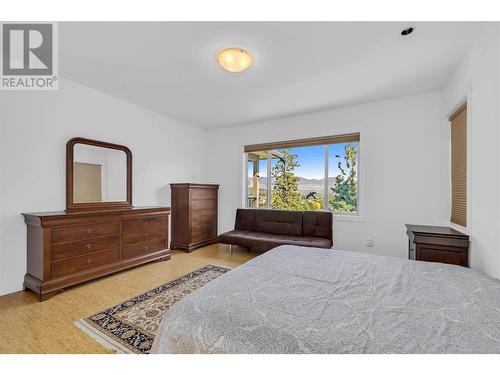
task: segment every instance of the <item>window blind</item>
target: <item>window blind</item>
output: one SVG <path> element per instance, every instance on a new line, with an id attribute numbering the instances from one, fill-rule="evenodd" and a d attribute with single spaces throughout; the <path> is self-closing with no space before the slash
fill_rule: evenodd
<path id="1" fill-rule="evenodd" d="M 465 104 L 449 119 L 451 123 L 451 214 L 450 221 L 455 224 L 465 227 L 467 226 L 467 108 Z"/>
<path id="2" fill-rule="evenodd" d="M 304 139 L 283 141 L 279 142 L 265 143 L 261 144 L 247 145 L 244 147 L 244 151 L 247 152 L 263 151 L 281 149 L 285 149 L 297 147 L 311 146 L 329 144 L 337 143 L 341 143 L 356 142 L 360 140 L 360 133 L 352 133 L 350 134 L 340 135 L 320 137 Z"/>

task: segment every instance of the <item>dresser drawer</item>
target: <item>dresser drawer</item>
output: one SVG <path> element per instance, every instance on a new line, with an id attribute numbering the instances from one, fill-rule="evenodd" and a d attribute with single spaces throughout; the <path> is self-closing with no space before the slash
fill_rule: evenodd
<path id="1" fill-rule="evenodd" d="M 52 245 L 51 254 L 51 259 L 56 260 L 68 258 L 104 250 L 119 248 L 119 241 L 118 236 L 114 235 L 115 236 L 103 237 L 95 239 L 57 244 Z"/>
<path id="2" fill-rule="evenodd" d="M 166 239 L 159 239 L 161 240 L 156 240 L 138 243 L 131 245 L 123 247 L 123 258 L 128 258 L 135 257 L 143 255 L 157 251 L 162 250 L 167 248 Z"/>
<path id="3" fill-rule="evenodd" d="M 84 240 L 94 238 L 109 236 L 114 235 L 118 235 L 119 231 L 119 223 L 106 223 L 104 224 L 96 224 L 80 226 L 70 226 L 51 230 L 51 240 L 52 244 L 61 243 Z"/>
<path id="4" fill-rule="evenodd" d="M 123 245 L 126 246 L 138 243 L 155 240 L 164 239 L 166 236 L 166 228 L 160 228 L 156 229 L 136 232 L 128 232 L 124 234 L 123 239 Z"/>
<path id="5" fill-rule="evenodd" d="M 129 232 L 142 231 L 146 230 L 153 229 L 161 228 L 166 226 L 166 216 L 159 217 L 154 217 L 135 220 L 131 220 L 123 222 L 123 232 L 125 233 Z"/>
<path id="6" fill-rule="evenodd" d="M 52 278 L 71 274 L 102 265 L 106 265 L 112 262 L 119 260 L 119 249 L 110 250 L 70 259 L 53 262 L 51 268 L 51 274 Z"/>

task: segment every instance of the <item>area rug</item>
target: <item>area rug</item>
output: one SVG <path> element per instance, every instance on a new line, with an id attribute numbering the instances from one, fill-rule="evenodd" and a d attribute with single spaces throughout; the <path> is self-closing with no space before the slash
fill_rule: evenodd
<path id="1" fill-rule="evenodd" d="M 174 304 L 188 294 L 230 270 L 222 266 L 209 265 L 185 275 L 107 309 L 75 322 L 76 326 L 106 348 L 115 350 L 119 353 L 127 353 L 148 354 L 164 313 Z"/>

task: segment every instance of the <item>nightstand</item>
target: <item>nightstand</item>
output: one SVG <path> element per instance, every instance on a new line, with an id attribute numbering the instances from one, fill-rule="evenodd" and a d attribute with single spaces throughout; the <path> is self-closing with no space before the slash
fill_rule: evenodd
<path id="1" fill-rule="evenodd" d="M 414 225 L 406 224 L 407 232 L 409 243 L 408 255 L 409 259 L 416 260 L 453 264 L 468 267 L 469 257 L 469 236 L 451 228 L 447 227 L 418 225 Z"/>

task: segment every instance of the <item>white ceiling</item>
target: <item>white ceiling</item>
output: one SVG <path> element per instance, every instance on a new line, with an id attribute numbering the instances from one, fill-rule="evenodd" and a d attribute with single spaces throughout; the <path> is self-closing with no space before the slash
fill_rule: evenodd
<path id="1" fill-rule="evenodd" d="M 431 90 L 441 88 L 481 27 L 481 23 L 420 22 L 412 23 L 416 28 L 411 36 L 401 37 L 400 30 L 409 23 L 377 22 L 143 22 L 100 23 L 63 22 L 59 26 L 60 44 L 60 73 L 64 77 L 167 116 L 207 129 L 239 124 Z M 254 56 L 254 66 L 242 73 L 230 73 L 222 70 L 215 62 L 215 50 L 228 46 L 238 46 L 248 49 Z"/>

